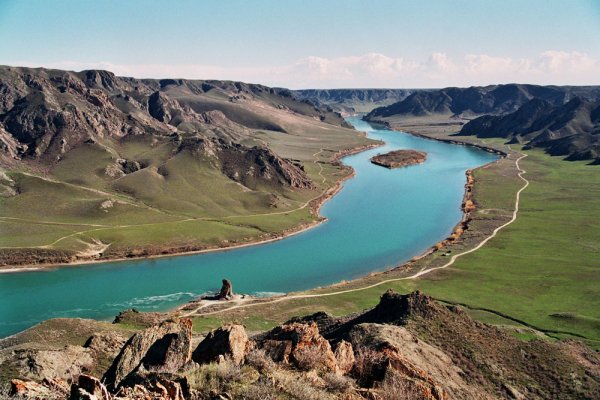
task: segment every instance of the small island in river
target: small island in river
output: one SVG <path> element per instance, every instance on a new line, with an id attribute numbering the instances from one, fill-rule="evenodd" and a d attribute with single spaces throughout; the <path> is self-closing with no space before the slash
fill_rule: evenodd
<path id="1" fill-rule="evenodd" d="M 373 163 L 391 169 L 422 163 L 426 160 L 427 153 L 414 150 L 397 150 L 382 154 L 376 155 L 369 160 Z"/>

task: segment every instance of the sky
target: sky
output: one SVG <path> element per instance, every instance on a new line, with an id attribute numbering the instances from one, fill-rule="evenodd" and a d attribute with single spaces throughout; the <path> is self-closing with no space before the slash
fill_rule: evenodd
<path id="1" fill-rule="evenodd" d="M 226 79 L 292 88 L 414 88 L 483 85 L 508 82 L 566 85 L 600 84 L 600 0 L 257 0 L 0 0 L 0 64 L 77 70 L 98 68 L 110 70 L 118 75 L 151 78 Z"/>

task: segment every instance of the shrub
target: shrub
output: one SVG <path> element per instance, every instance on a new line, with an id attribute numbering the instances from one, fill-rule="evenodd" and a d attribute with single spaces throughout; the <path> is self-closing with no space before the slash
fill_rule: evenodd
<path id="1" fill-rule="evenodd" d="M 371 387 L 375 381 L 380 381 L 384 379 L 387 362 L 387 356 L 380 352 L 364 347 L 359 347 L 355 356 L 355 362 L 353 370 L 351 371 L 353 376 L 362 387 Z"/>

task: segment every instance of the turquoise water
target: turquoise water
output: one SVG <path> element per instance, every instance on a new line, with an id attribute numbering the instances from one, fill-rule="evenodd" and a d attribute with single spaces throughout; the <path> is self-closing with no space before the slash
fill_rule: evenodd
<path id="1" fill-rule="evenodd" d="M 370 272 L 388 269 L 421 253 L 435 243 L 448 236 L 461 218 L 460 206 L 463 195 L 466 170 L 493 161 L 497 156 L 474 148 L 443 143 L 382 129 L 377 129 L 357 118 L 348 119 L 358 130 L 366 131 L 371 138 L 386 141 L 385 146 L 347 157 L 342 161 L 356 170 L 356 177 L 345 182 L 343 190 L 324 205 L 321 212 L 329 221 L 313 229 L 281 241 L 239 249 L 206 254 L 68 267 L 51 270 L 6 274 L 0 274 L 0 338 L 27 328 L 45 319 L 57 317 L 78 317 L 110 319 L 121 310 L 134 307 L 141 310 L 164 310 L 183 303 L 201 294 L 219 289 L 222 278 L 231 278 L 235 292 L 261 295 L 301 290 L 362 276 Z M 405 168 L 390 170 L 371 164 L 368 159 L 376 154 L 403 148 L 409 148 L 428 152 L 426 163 Z"/>

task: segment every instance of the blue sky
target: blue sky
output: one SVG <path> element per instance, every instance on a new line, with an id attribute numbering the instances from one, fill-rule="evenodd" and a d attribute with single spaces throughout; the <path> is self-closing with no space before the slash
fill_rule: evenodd
<path id="1" fill-rule="evenodd" d="M 510 82 L 526 82 L 550 84 L 600 84 L 600 0 L 495 0 L 367 1 L 219 0 L 192 1 L 124 0 L 0 0 L 0 64 L 55 67 L 67 69 L 106 68 L 120 75 L 144 77 L 168 77 L 234 79 L 295 88 L 306 87 L 432 87 Z"/>

